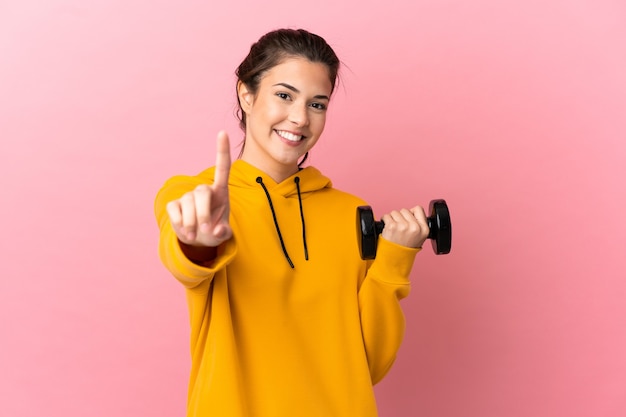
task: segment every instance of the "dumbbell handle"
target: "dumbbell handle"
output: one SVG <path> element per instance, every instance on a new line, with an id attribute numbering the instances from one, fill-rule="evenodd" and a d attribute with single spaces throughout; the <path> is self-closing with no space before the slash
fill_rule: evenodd
<path id="1" fill-rule="evenodd" d="M 435 224 L 436 220 L 433 215 L 429 217 L 427 217 L 427 224 L 429 228 L 429 234 L 427 238 L 429 239 L 433 239 L 437 236 L 436 235 L 438 229 L 434 228 L 433 225 Z M 380 220 L 374 222 L 375 229 L 375 233 L 377 234 L 381 234 L 385 226 L 384 221 Z"/>

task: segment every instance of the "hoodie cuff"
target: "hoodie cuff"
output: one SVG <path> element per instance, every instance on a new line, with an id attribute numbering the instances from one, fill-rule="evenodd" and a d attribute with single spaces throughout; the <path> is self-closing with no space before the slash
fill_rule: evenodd
<path id="1" fill-rule="evenodd" d="M 217 247 L 216 257 L 208 261 L 200 262 L 189 259 L 183 252 L 179 242 L 177 239 L 177 252 L 179 252 L 184 259 L 190 262 L 194 265 L 199 266 L 204 270 L 207 270 L 213 273 L 225 267 L 233 258 L 236 252 L 236 248 L 232 238 Z"/>
<path id="2" fill-rule="evenodd" d="M 421 251 L 421 248 L 412 248 L 396 244 L 385 239 L 381 236 L 378 240 L 376 256 L 369 271 L 373 272 L 375 277 L 382 277 L 381 281 L 404 284 L 409 282 L 409 278 L 414 262 L 416 254 Z"/>
<path id="3" fill-rule="evenodd" d="M 182 281 L 190 282 L 207 279 L 211 277 L 218 271 L 222 269 L 232 261 L 236 253 L 236 246 L 234 237 L 225 242 L 217 248 L 217 254 L 216 258 L 203 264 L 198 264 L 190 260 L 183 252 L 176 235 L 173 232 L 169 241 L 169 250 L 166 250 L 161 253 L 167 257 L 166 263 L 170 265 L 173 273 Z"/>

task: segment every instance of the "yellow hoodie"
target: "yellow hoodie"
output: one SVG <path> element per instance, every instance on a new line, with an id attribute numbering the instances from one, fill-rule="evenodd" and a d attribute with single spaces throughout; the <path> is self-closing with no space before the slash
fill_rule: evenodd
<path id="1" fill-rule="evenodd" d="M 403 247 L 379 238 L 377 256 L 373 262 L 360 259 L 356 222 L 356 207 L 365 204 L 361 199 L 333 188 L 330 180 L 313 167 L 307 167 L 279 184 L 245 161 L 236 160 L 231 167 L 229 183 L 233 237 L 219 248 L 217 257 L 210 266 L 195 265 L 183 255 L 165 209 L 166 204 L 199 185 L 212 183 L 215 169 L 211 168 L 195 176 L 176 176 L 167 181 L 156 197 L 155 212 L 160 230 L 159 252 L 164 265 L 185 286 L 190 317 L 192 366 L 189 384 L 187 417 L 373 417 L 377 415 L 373 386 L 390 370 L 403 337 L 404 318 L 399 301 L 410 293 L 409 275 L 417 249 Z"/>

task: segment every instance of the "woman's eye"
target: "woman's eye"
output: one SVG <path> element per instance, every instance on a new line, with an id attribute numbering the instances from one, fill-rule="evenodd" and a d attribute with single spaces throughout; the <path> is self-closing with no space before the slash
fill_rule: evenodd
<path id="1" fill-rule="evenodd" d="M 284 100 L 288 100 L 290 98 L 289 94 L 280 92 L 276 94 L 278 97 Z"/>
<path id="2" fill-rule="evenodd" d="M 315 102 L 317 103 L 312 103 L 311 106 L 312 107 L 318 110 L 326 110 L 327 108 L 326 104 L 320 103 Z"/>

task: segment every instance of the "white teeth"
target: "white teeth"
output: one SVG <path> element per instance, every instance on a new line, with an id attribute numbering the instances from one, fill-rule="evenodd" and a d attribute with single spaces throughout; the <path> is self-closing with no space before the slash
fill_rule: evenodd
<path id="1" fill-rule="evenodd" d="M 276 131 L 278 135 L 287 140 L 295 142 L 299 141 L 304 137 L 300 135 L 295 135 L 289 132 L 276 130 L 278 131 Z"/>

